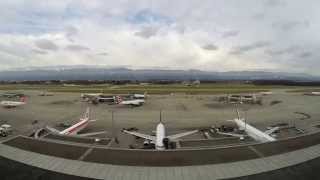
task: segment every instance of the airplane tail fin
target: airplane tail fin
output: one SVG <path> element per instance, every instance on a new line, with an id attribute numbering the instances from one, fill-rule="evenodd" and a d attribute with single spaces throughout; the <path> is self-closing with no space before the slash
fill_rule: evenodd
<path id="1" fill-rule="evenodd" d="M 26 96 L 22 96 L 20 99 L 21 102 L 25 102 L 25 104 L 27 99 Z"/>
<path id="2" fill-rule="evenodd" d="M 159 122 L 162 123 L 162 110 L 160 110 L 160 117 Z"/>
<path id="3" fill-rule="evenodd" d="M 116 104 L 120 104 L 123 100 L 121 96 L 116 96 L 115 98 L 115 102 Z"/>
<path id="4" fill-rule="evenodd" d="M 237 117 L 240 121 L 240 114 L 238 108 L 236 108 L 237 116 Z"/>
<path id="5" fill-rule="evenodd" d="M 90 108 L 88 106 L 87 108 L 83 118 L 85 119 L 89 119 L 90 117 Z"/>

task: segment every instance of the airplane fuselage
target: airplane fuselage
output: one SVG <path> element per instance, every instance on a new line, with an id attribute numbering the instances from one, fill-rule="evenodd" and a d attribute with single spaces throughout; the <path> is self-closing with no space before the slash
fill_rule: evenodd
<path id="1" fill-rule="evenodd" d="M 156 130 L 156 137 L 155 148 L 158 150 L 163 150 L 165 149 L 163 141 L 166 136 L 165 133 L 165 127 L 161 122 L 157 125 Z"/>
<path id="2" fill-rule="evenodd" d="M 319 96 L 320 96 L 320 92 L 311 92 L 310 95 Z"/>
<path id="3" fill-rule="evenodd" d="M 133 97 L 136 99 L 145 99 L 145 94 L 133 94 Z"/>
<path id="4" fill-rule="evenodd" d="M 4 107 L 10 108 L 11 107 L 15 107 L 27 104 L 25 102 L 11 101 L 1 101 L 0 104 Z"/>
<path id="5" fill-rule="evenodd" d="M 122 101 L 118 104 L 125 105 L 140 106 L 145 102 L 145 101 L 141 99 L 136 99 L 134 100 L 130 100 Z"/>
<path id="6" fill-rule="evenodd" d="M 240 119 L 234 119 L 234 122 L 238 125 L 240 129 L 245 131 L 247 134 L 249 136 L 255 140 L 261 142 L 266 142 L 275 141 L 276 139 L 269 135 L 256 128 L 252 126 Z"/>
<path id="7" fill-rule="evenodd" d="M 134 131 L 129 131 L 125 129 L 122 132 L 133 135 L 140 138 L 144 138 L 145 139 L 145 143 L 143 144 L 147 145 L 150 143 L 154 145 L 156 150 L 164 150 L 168 148 L 169 148 L 170 142 L 172 142 L 182 137 L 196 133 L 199 130 L 195 130 L 177 134 L 167 136 L 166 133 L 164 124 L 160 120 L 159 124 L 156 127 L 156 133 L 154 137 L 154 135 L 150 135 L 144 134 Z"/>

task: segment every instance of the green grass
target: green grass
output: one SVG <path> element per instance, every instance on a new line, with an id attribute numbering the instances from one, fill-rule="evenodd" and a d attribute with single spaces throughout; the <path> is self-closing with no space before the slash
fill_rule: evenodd
<path id="1" fill-rule="evenodd" d="M 149 94 L 168 94 L 172 93 L 195 94 L 214 94 L 237 93 L 250 93 L 266 91 L 273 89 L 289 88 L 294 90 L 299 87 L 277 86 L 258 86 L 250 84 L 246 84 L 226 83 L 224 84 L 220 83 L 213 83 L 211 84 L 202 84 L 199 86 L 186 86 L 181 84 L 159 85 L 110 85 L 106 84 L 100 85 L 80 85 L 74 86 L 52 85 L 28 85 L 24 84 L 6 85 L 0 85 L 0 90 L 8 91 L 17 90 L 38 90 L 42 91 L 44 90 L 52 92 L 59 92 L 82 93 L 96 93 L 117 94 L 138 93 L 142 93 L 146 92 Z"/>
<path id="2" fill-rule="evenodd" d="M 320 92 L 320 87 L 316 88 L 314 87 L 312 87 L 310 88 L 297 89 L 289 90 L 286 92 L 293 93 L 301 93 L 316 92 Z"/>

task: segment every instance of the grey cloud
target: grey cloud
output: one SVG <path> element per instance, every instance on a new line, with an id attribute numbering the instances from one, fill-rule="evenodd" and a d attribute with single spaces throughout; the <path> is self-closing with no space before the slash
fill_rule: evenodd
<path id="1" fill-rule="evenodd" d="M 0 52 L 2 52 L 6 54 L 20 58 L 25 58 L 29 56 L 29 53 L 27 49 L 29 49 L 24 45 L 18 45 L 12 46 L 0 43 Z"/>
<path id="2" fill-rule="evenodd" d="M 282 0 L 266 0 L 265 2 L 265 6 L 272 7 L 284 6 L 287 4 Z"/>
<path id="3" fill-rule="evenodd" d="M 44 55 L 49 53 L 46 51 L 41 50 L 37 49 L 32 49 L 31 51 L 34 53 Z"/>
<path id="4" fill-rule="evenodd" d="M 222 34 L 222 37 L 225 38 L 237 36 L 239 33 L 239 31 L 233 30 L 231 31 L 227 31 Z"/>
<path id="5" fill-rule="evenodd" d="M 75 51 L 87 51 L 91 49 L 87 47 L 82 45 L 69 45 L 65 47 L 66 50 Z"/>
<path id="6" fill-rule="evenodd" d="M 176 31 L 181 34 L 184 34 L 186 30 L 186 27 L 183 25 L 179 25 L 175 27 Z"/>
<path id="7" fill-rule="evenodd" d="M 59 47 L 53 42 L 49 40 L 45 39 L 41 39 L 36 41 L 35 40 L 35 45 L 39 48 L 41 49 L 55 51 L 59 49 Z"/>
<path id="8" fill-rule="evenodd" d="M 263 13 L 257 13 L 258 14 L 255 14 L 251 17 L 256 20 L 261 20 L 265 19 L 266 15 Z"/>
<path id="9" fill-rule="evenodd" d="M 154 27 L 146 27 L 144 28 L 140 31 L 134 33 L 135 36 L 137 36 L 147 39 L 151 37 L 156 35 L 158 31 L 158 28 Z"/>
<path id="10" fill-rule="evenodd" d="M 265 51 L 265 53 L 271 56 L 277 56 L 285 54 L 291 54 L 296 52 L 301 48 L 297 46 L 290 46 L 290 47 L 282 49 L 269 49 Z"/>
<path id="11" fill-rule="evenodd" d="M 313 56 L 313 52 L 311 51 L 306 51 L 302 48 L 298 46 L 290 46 L 290 47 L 282 49 L 274 50 L 276 49 L 270 49 L 265 51 L 265 53 L 273 57 L 281 56 L 286 55 L 289 57 L 296 59 L 304 58 L 308 58 Z"/>
<path id="12" fill-rule="evenodd" d="M 97 53 L 97 55 L 102 56 L 108 56 L 110 54 L 106 52 L 100 52 L 102 53 Z"/>
<path id="13" fill-rule="evenodd" d="M 68 26 L 67 28 L 66 26 L 65 32 L 66 30 L 66 35 L 70 36 L 78 34 L 79 31 L 76 27 L 72 26 Z"/>
<path id="14" fill-rule="evenodd" d="M 285 31 L 288 31 L 293 30 L 297 28 L 308 28 L 310 25 L 309 21 L 280 21 L 272 23 L 272 27 L 278 29 Z"/>
<path id="15" fill-rule="evenodd" d="M 68 39 L 69 40 L 72 42 L 74 41 L 73 38 L 73 37 L 79 33 L 79 31 L 76 27 L 72 26 L 69 26 L 65 28 L 65 32 L 66 36 Z"/>
<path id="16" fill-rule="evenodd" d="M 230 52 L 230 54 L 236 55 L 244 53 L 250 51 L 266 47 L 270 45 L 270 42 L 264 41 L 260 41 L 256 42 L 252 44 L 240 46 L 234 47 Z"/>
<path id="17" fill-rule="evenodd" d="M 311 52 L 304 52 L 300 54 L 299 57 L 302 58 L 308 58 L 312 56 L 314 54 Z"/>
<path id="18" fill-rule="evenodd" d="M 208 44 L 202 47 L 204 50 L 208 50 L 213 51 L 218 50 L 218 47 L 216 45 L 210 44 Z"/>

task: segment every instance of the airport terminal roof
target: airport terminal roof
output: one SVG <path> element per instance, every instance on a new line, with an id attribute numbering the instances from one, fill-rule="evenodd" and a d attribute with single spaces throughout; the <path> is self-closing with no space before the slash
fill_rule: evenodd
<path id="1" fill-rule="evenodd" d="M 54 140 L 43 140 L 35 139 L 19 136 L 0 144 L 0 154 L 1 158 L 20 163 L 47 171 L 73 176 L 95 179 L 193 179 L 224 179 L 235 178 L 266 173 L 272 172 L 290 167 L 298 166 L 320 158 L 320 144 L 318 144 L 319 133 L 315 133 L 295 138 L 272 143 L 256 144 L 259 146 L 248 145 L 252 152 L 261 157 L 249 157 L 236 161 L 222 161 L 224 156 L 216 150 L 212 151 L 213 154 L 205 154 L 201 153 L 203 150 L 197 152 L 189 151 L 193 153 L 189 156 L 199 157 L 200 153 L 205 158 L 214 160 L 211 164 L 205 163 L 199 163 L 183 165 L 183 158 L 178 156 L 172 156 L 172 152 L 182 153 L 187 151 L 163 151 L 164 152 L 145 150 L 128 150 L 113 154 L 115 149 L 107 149 L 98 153 L 101 160 L 110 160 L 110 152 L 115 160 L 109 163 L 100 161 L 94 157 L 90 157 L 91 152 L 94 156 L 96 147 L 101 150 L 101 146 L 87 145 L 73 143 L 69 144 Z M 158 167 L 154 164 L 148 165 L 144 165 L 140 163 L 133 165 L 131 161 L 138 158 L 129 158 L 128 154 L 134 155 L 131 152 L 137 152 L 140 154 L 139 158 L 143 159 L 152 158 L 151 154 L 155 154 L 154 159 L 159 161 L 159 157 L 170 157 L 171 161 L 168 167 L 160 163 Z M 233 148 L 236 149 L 243 146 L 238 146 L 227 149 L 223 148 L 217 148 L 228 155 Z M 278 150 L 280 154 L 262 154 Z M 304 141 L 305 148 L 301 148 L 301 141 Z M 188 162 L 188 157 L 186 157 L 184 162 Z M 124 160 L 123 156 L 130 160 Z M 238 153 L 235 150 L 231 153 Z M 279 148 L 281 144 L 284 148 Z M 288 153 L 288 149 L 293 150 Z M 241 152 L 237 156 L 242 156 Z M 212 156 L 218 156 L 213 159 Z M 114 162 L 118 159 L 120 162 Z M 173 161 L 179 161 L 174 163 L 172 164 Z M 292 173 L 294 171 L 287 171 Z"/>
<path id="2" fill-rule="evenodd" d="M 173 167 L 159 167 L 125 166 L 105 164 L 93 163 L 54 157 L 23 150 L 2 144 L 0 144 L 0 152 L 1 156 L 11 160 L 18 161 L 25 164 L 50 171 L 76 176 L 85 177 L 95 179 L 128 179 L 132 180 L 137 179 L 179 179 L 183 180 L 194 179 L 225 179 L 245 176 L 262 173 L 300 164 L 320 157 L 320 144 L 303 149 L 283 154 L 262 158 L 250 160 L 228 163 L 208 165 L 187 166 Z"/>

